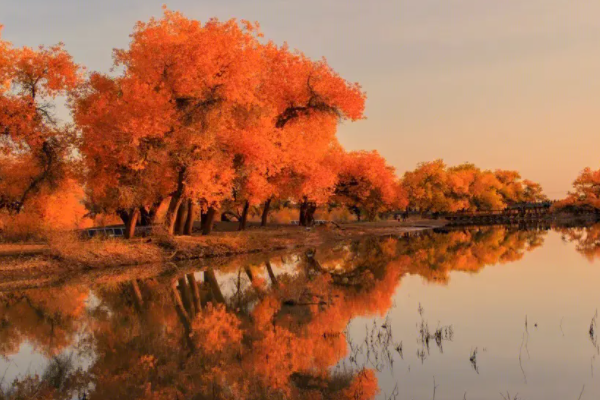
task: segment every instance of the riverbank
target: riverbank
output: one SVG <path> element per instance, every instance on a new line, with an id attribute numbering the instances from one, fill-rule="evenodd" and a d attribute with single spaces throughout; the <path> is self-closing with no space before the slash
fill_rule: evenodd
<path id="1" fill-rule="evenodd" d="M 307 228 L 289 225 L 281 225 L 262 228 L 252 227 L 246 231 L 239 232 L 217 231 L 208 236 L 195 235 L 170 237 L 159 235 L 127 241 L 122 239 L 104 239 L 80 240 L 73 233 L 58 235 L 50 239 L 48 243 L 22 244 L 0 244 L 0 290 L 6 290 L 13 285 L 9 282 L 19 282 L 18 287 L 36 286 L 44 282 L 48 283 L 57 281 L 84 271 L 103 271 L 113 269 L 132 269 L 139 275 L 140 265 L 146 270 L 187 260 L 202 260 L 223 258 L 248 254 L 258 254 L 314 247 L 336 242 L 356 240 L 368 236 L 400 235 L 408 232 L 445 226 L 445 220 L 412 219 L 404 222 L 391 221 L 367 222 L 330 225 Z"/>

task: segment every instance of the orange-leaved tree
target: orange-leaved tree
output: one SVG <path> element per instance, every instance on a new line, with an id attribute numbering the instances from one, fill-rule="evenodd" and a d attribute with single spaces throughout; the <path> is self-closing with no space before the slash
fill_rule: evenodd
<path id="1" fill-rule="evenodd" d="M 305 225 L 311 223 L 318 204 L 325 203 L 333 192 L 335 184 L 340 155 L 342 151 L 336 137 L 337 126 L 340 120 L 356 121 L 363 118 L 365 95 L 359 84 L 349 82 L 340 76 L 323 60 L 315 62 L 299 52 L 291 52 L 286 45 L 278 47 L 270 43 L 264 50 L 269 72 L 259 93 L 262 100 L 271 111 L 274 125 L 280 132 L 283 151 L 281 172 L 270 179 L 275 183 L 276 193 L 281 197 L 293 200 L 300 205 L 300 224 Z"/>
<path id="2" fill-rule="evenodd" d="M 526 202 L 535 202 L 546 200 L 540 185 L 529 180 L 522 180 L 520 174 L 515 171 L 495 170 L 497 171 L 483 170 L 471 163 L 465 163 L 452 167 L 447 167 L 441 159 L 428 163 L 422 163 L 413 171 L 405 173 L 403 181 L 403 186 L 408 196 L 410 207 L 429 212 L 450 212 L 466 210 L 472 211 L 481 210 L 501 210 L 514 204 Z"/>
<path id="3" fill-rule="evenodd" d="M 90 163 L 90 172 L 108 176 L 114 182 L 100 187 L 124 186 L 127 193 L 113 206 L 134 210 L 170 197 L 170 202 L 166 216 L 166 227 L 172 234 L 180 205 L 198 201 L 205 206 L 213 206 L 230 195 L 233 176 L 233 157 L 227 150 L 229 137 L 234 129 L 237 109 L 252 104 L 260 70 L 257 35 L 254 26 L 250 24 L 241 25 L 234 20 L 223 22 L 211 19 L 203 25 L 198 21 L 188 19 L 178 13 L 166 10 L 163 18 L 137 23 L 129 49 L 115 51 L 115 64 L 124 71 L 120 77 L 92 76 L 89 83 L 91 89 L 75 101 L 74 113 L 78 124 L 82 127 L 85 144 L 83 150 Z M 106 173 L 107 165 L 116 161 L 117 174 Z M 118 154 L 109 155 L 116 149 Z M 102 135 L 108 129 L 110 134 Z"/>
<path id="4" fill-rule="evenodd" d="M 60 124 L 53 113 L 52 99 L 69 93 L 75 89 L 81 79 L 80 70 L 61 44 L 46 48 L 41 46 L 36 49 L 27 47 L 15 48 L 0 38 L 0 209 L 7 210 L 12 213 L 20 213 L 34 196 L 55 191 L 62 181 L 70 176 L 72 162 L 73 138 L 71 130 Z"/>
<path id="5" fill-rule="evenodd" d="M 83 152 L 90 175 L 99 185 L 90 185 L 93 202 L 106 203 L 103 207 L 127 211 L 126 219 L 135 223 L 137 211 L 170 197 L 165 224 L 169 232 L 190 232 L 197 204 L 211 215 L 226 199 L 243 206 L 240 228 L 244 228 L 250 204 L 267 203 L 274 197 L 292 197 L 300 201 L 324 201 L 333 187 L 335 172 L 326 180 L 331 152 L 338 147 L 335 137 L 338 120 L 362 118 L 364 95 L 357 84 L 350 84 L 340 77 L 323 61 L 316 62 L 283 46 L 260 42 L 258 26 L 247 22 L 210 20 L 204 24 L 167 10 L 163 17 L 136 25 L 129 48 L 115 52 L 115 64 L 123 73 L 115 78 L 94 74 L 73 102 L 74 116 L 83 133 Z M 294 181 L 294 191 L 287 183 Z"/>
<path id="6" fill-rule="evenodd" d="M 600 170 L 593 170 L 587 166 L 579 175 L 573 183 L 573 190 L 568 193 L 567 197 L 559 202 L 555 206 L 556 208 L 577 209 L 600 210 Z"/>
<path id="7" fill-rule="evenodd" d="M 374 220 L 378 213 L 386 209 L 398 209 L 406 206 L 405 197 L 398 191 L 399 187 L 394 168 L 388 165 L 383 157 L 377 152 L 356 151 L 348 153 L 342 158 L 340 171 L 335 189 L 335 200 L 341 203 L 357 215 L 358 220 L 364 212 L 369 220 Z"/>
<path id="8" fill-rule="evenodd" d="M 123 78 L 112 78 L 94 73 L 73 98 L 72 104 L 74 119 L 82 133 L 81 150 L 84 157 L 86 186 L 91 212 L 115 212 L 120 215 L 127 227 L 127 236 L 131 237 L 142 212 L 152 213 L 160 202 L 167 196 L 173 181 L 172 172 L 167 166 L 168 159 L 162 147 L 162 133 L 170 129 L 170 119 L 172 112 L 167 99 L 149 87 L 134 80 Z"/>
<path id="9" fill-rule="evenodd" d="M 402 181 L 405 190 L 408 197 L 410 207 L 422 211 L 448 211 L 451 209 L 452 201 L 450 194 L 447 170 L 446 165 L 442 160 L 436 160 L 432 162 L 420 163 L 414 171 L 409 171 L 404 174 Z"/>
<path id="10" fill-rule="evenodd" d="M 504 170 L 497 170 L 493 172 L 502 185 L 500 192 L 506 204 L 510 205 L 523 202 L 534 202 L 547 200 L 547 197 L 543 193 L 541 185 L 527 179 L 522 179 L 520 174 L 516 171 Z"/>
<path id="11" fill-rule="evenodd" d="M 326 60 L 314 61 L 299 52 L 291 52 L 287 45 L 279 46 L 269 42 L 261 50 L 263 65 L 261 83 L 256 92 L 258 102 L 255 109 L 252 128 L 261 134 L 245 134 L 241 145 L 236 145 L 239 185 L 235 194 L 242 200 L 243 208 L 240 227 L 244 228 L 249 204 L 264 202 L 262 225 L 266 224 L 270 203 L 275 198 L 294 200 L 301 205 L 301 224 L 310 223 L 317 204 L 326 202 L 331 194 L 335 184 L 336 160 L 341 148 L 336 139 L 337 126 L 340 120 L 355 120 L 363 118 L 365 95 L 358 84 L 349 82 L 342 78 L 327 64 Z"/>

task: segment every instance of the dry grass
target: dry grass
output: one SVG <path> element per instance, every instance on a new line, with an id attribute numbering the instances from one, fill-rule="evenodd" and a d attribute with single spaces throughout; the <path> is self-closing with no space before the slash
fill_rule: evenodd
<path id="1" fill-rule="evenodd" d="M 77 235 L 71 232 L 57 233 L 49 237 L 50 255 L 55 258 L 69 265 L 93 268 L 121 265 L 133 265 L 160 262 L 164 259 L 160 248 L 150 243 L 138 241 L 127 241 L 119 239 L 101 239 L 83 240 L 77 237 Z"/>
<path id="2" fill-rule="evenodd" d="M 400 233 L 408 229 L 397 224 L 369 224 L 356 223 L 342 225 L 341 229 L 334 226 L 323 226 L 310 229 L 295 226 L 277 226 L 238 232 L 218 232 L 208 236 L 187 236 L 171 237 L 158 232 L 150 238 L 127 241 L 122 239 L 101 239 L 83 240 L 74 233 L 55 232 L 48 236 L 47 250 L 41 255 L 21 254 L 17 256 L 0 258 L 0 291 L 13 287 L 21 288 L 47 286 L 74 279 L 112 279 L 115 275 L 125 277 L 151 274 L 175 268 L 185 268 L 185 263 L 174 264 L 168 261 L 211 259 L 211 263 L 219 263 L 229 256 L 242 255 L 249 257 L 259 257 L 276 252 L 311 247 L 317 247 L 324 244 L 348 240 L 354 240 L 364 236 L 374 236 Z M 0 245 L 0 248 L 10 246 L 13 250 L 32 245 Z M 196 268 L 201 261 L 195 261 L 191 264 Z"/>
<path id="3" fill-rule="evenodd" d="M 293 226 L 251 230 L 240 232 L 217 232 L 208 236 L 171 236 L 157 232 L 149 239 L 144 239 L 128 241 L 120 239 L 102 239 L 82 240 L 72 233 L 55 233 L 49 237 L 50 255 L 62 262 L 72 265 L 94 268 L 146 264 L 157 262 L 220 257 L 272 251 L 318 245 L 328 242 L 356 238 L 366 235 L 389 234 L 404 229 L 396 223 L 376 224 L 351 224 L 340 229 L 329 225 L 308 229 Z"/>
<path id="4" fill-rule="evenodd" d="M 6 214 L 0 214 L 0 242 L 11 243 L 20 242 L 18 243 L 39 241 L 44 239 L 46 235 L 46 231 L 40 218 L 36 215 L 25 213 L 13 216 Z"/>
<path id="5" fill-rule="evenodd" d="M 209 236 L 176 237 L 175 240 L 173 259 L 179 259 L 202 258 L 212 257 L 227 256 L 264 251 L 278 250 L 284 248 L 292 247 L 294 243 L 276 234 L 272 229 L 269 233 L 263 232 L 236 232 L 220 233 Z"/>

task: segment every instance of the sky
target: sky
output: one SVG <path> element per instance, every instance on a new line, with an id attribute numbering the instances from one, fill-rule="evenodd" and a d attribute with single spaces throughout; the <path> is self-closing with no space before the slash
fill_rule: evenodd
<path id="1" fill-rule="evenodd" d="M 260 22 L 265 37 L 278 43 L 285 42 L 315 59 L 325 57 L 333 68 L 349 81 L 359 82 L 367 93 L 366 120 L 343 124 L 339 130 L 340 141 L 348 150 L 377 149 L 402 174 L 422 162 L 442 158 L 449 166 L 468 161 L 486 169 L 516 169 L 526 178 L 540 182 L 551 199 L 563 197 L 583 167 L 600 168 L 600 111 L 600 2 L 589 0 L 304 0 L 300 1 L 262 0 L 0 0 L 0 24 L 4 25 L 3 38 L 18 46 L 50 45 L 62 41 L 75 60 L 92 71 L 108 72 L 112 64 L 112 49 L 127 47 L 135 21 L 161 16 L 163 4 L 201 22 L 213 17 L 228 19 L 233 17 Z M 68 118 L 66 111 L 59 109 L 61 116 Z"/>

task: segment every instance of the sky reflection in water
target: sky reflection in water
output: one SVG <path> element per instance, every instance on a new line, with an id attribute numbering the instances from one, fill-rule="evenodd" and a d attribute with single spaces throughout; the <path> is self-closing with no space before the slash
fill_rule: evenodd
<path id="1" fill-rule="evenodd" d="M 17 390 L 51 398 L 76 398 L 87 392 L 87 398 L 186 398 L 201 394 L 202 398 L 278 397 L 307 398 L 366 398 L 379 390 L 378 398 L 423 399 L 436 399 L 499 399 L 501 393 L 522 399 L 577 398 L 583 389 L 582 399 L 600 397 L 600 358 L 594 317 L 599 303 L 600 268 L 595 260 L 600 251 L 600 227 L 553 231 L 482 228 L 441 233 L 425 232 L 412 237 L 371 239 L 288 254 L 273 254 L 234 259 L 216 264 L 185 264 L 176 272 L 138 281 L 127 275 L 115 276 L 95 284 L 72 284 L 0 294 L 0 368 L 5 392 L 16 377 L 22 382 Z"/>

